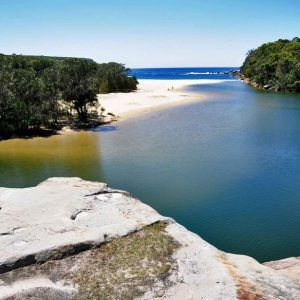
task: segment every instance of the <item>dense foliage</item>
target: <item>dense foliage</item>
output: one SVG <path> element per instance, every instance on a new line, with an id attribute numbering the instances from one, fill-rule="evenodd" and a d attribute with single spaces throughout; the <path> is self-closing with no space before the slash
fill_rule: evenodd
<path id="1" fill-rule="evenodd" d="M 279 91 L 289 91 L 300 92 L 300 38 L 295 38 L 291 40 L 283 40 L 281 39 L 275 42 L 265 44 L 254 50 L 249 51 L 245 61 L 241 69 L 243 75 L 256 83 L 260 86 L 268 85 L 273 89 Z"/>
<path id="2" fill-rule="evenodd" d="M 56 129 L 63 123 L 75 118 L 81 121 L 86 121 L 90 112 L 98 105 L 97 96 L 98 93 L 118 92 L 135 90 L 137 86 L 137 78 L 128 76 L 129 69 L 118 63 L 98 64 L 90 59 L 68 58 L 60 58 L 14 55 L 9 56 L 0 54 L 0 138 L 16 134 L 25 134 L 42 129 Z"/>
<path id="3" fill-rule="evenodd" d="M 99 85 L 98 66 L 96 62 L 90 61 L 75 58 L 75 59 L 66 59 L 62 65 L 61 71 L 62 77 L 61 75 L 62 98 L 66 101 L 71 104 L 76 111 L 78 115 L 79 119 L 85 121 L 87 118 L 87 105 L 96 103 L 97 99 L 96 95 L 99 90 Z"/>
<path id="4" fill-rule="evenodd" d="M 132 77 L 124 76 L 124 74 L 128 74 L 130 70 L 125 68 L 124 65 L 112 62 L 110 63 L 106 63 L 99 65 L 100 81 L 101 82 L 100 87 L 100 93 L 109 93 L 119 91 L 127 92 L 128 91 L 135 90 L 138 82 L 136 78 Z"/>

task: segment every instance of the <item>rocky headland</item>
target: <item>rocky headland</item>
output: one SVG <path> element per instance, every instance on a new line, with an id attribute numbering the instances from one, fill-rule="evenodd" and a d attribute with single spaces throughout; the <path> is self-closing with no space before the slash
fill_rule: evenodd
<path id="1" fill-rule="evenodd" d="M 266 90 L 280 91 L 276 88 L 271 86 L 272 85 L 266 84 L 265 85 L 259 84 L 253 80 L 244 76 L 243 74 L 239 73 L 235 73 L 234 76 L 243 82 L 257 89 Z"/>
<path id="2" fill-rule="evenodd" d="M 255 88 L 260 89 L 269 90 L 280 91 L 274 87 L 268 84 L 260 84 L 251 79 L 247 77 L 238 69 L 239 70 L 232 70 L 224 73 L 227 74 L 232 75 L 232 76 L 249 85 L 250 85 Z"/>
<path id="3" fill-rule="evenodd" d="M 22 189 L 0 188 L 0 299 L 195 299 L 300 299 L 300 258 L 293 258 L 261 264 L 251 257 L 226 253 L 217 249 L 173 220 L 162 216 L 127 192 L 109 188 L 105 183 L 83 181 L 79 178 L 51 178 L 34 187 Z"/>

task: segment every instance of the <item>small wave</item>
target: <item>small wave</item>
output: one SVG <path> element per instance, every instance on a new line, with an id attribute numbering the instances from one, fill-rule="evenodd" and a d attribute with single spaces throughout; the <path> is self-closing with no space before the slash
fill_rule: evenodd
<path id="1" fill-rule="evenodd" d="M 220 72 L 187 72 L 189 73 L 179 74 L 183 76 L 192 75 L 210 75 L 223 74 Z"/>
<path id="2" fill-rule="evenodd" d="M 186 75 L 207 75 L 211 73 L 209 72 L 190 72 L 186 73 Z"/>

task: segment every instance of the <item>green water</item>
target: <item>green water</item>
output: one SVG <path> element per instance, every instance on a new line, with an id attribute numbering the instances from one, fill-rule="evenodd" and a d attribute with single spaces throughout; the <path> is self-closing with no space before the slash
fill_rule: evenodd
<path id="1" fill-rule="evenodd" d="M 78 176 L 85 179 L 104 181 L 113 187 L 128 190 L 163 214 L 174 218 L 189 229 L 197 233 L 210 243 L 225 251 L 250 255 L 261 261 L 265 261 L 300 255 L 300 99 L 299 95 L 259 92 L 237 81 L 228 81 L 223 83 L 190 87 L 195 92 L 205 93 L 207 100 L 185 106 L 150 113 L 119 123 L 117 127 L 108 128 L 102 132 L 83 132 L 61 136 L 23 140 L 18 139 L 0 142 L 0 186 L 17 187 L 32 186 L 51 176 Z"/>

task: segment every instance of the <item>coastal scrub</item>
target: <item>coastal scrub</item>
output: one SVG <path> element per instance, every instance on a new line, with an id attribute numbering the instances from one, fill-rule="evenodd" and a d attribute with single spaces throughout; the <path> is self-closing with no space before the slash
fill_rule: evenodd
<path id="1" fill-rule="evenodd" d="M 291 40 L 283 39 L 270 43 L 266 43 L 257 48 L 248 52 L 246 59 L 241 68 L 242 73 L 249 81 L 253 86 L 262 87 L 266 89 L 272 89 L 278 91 L 300 92 L 300 38 L 297 37 Z"/>

